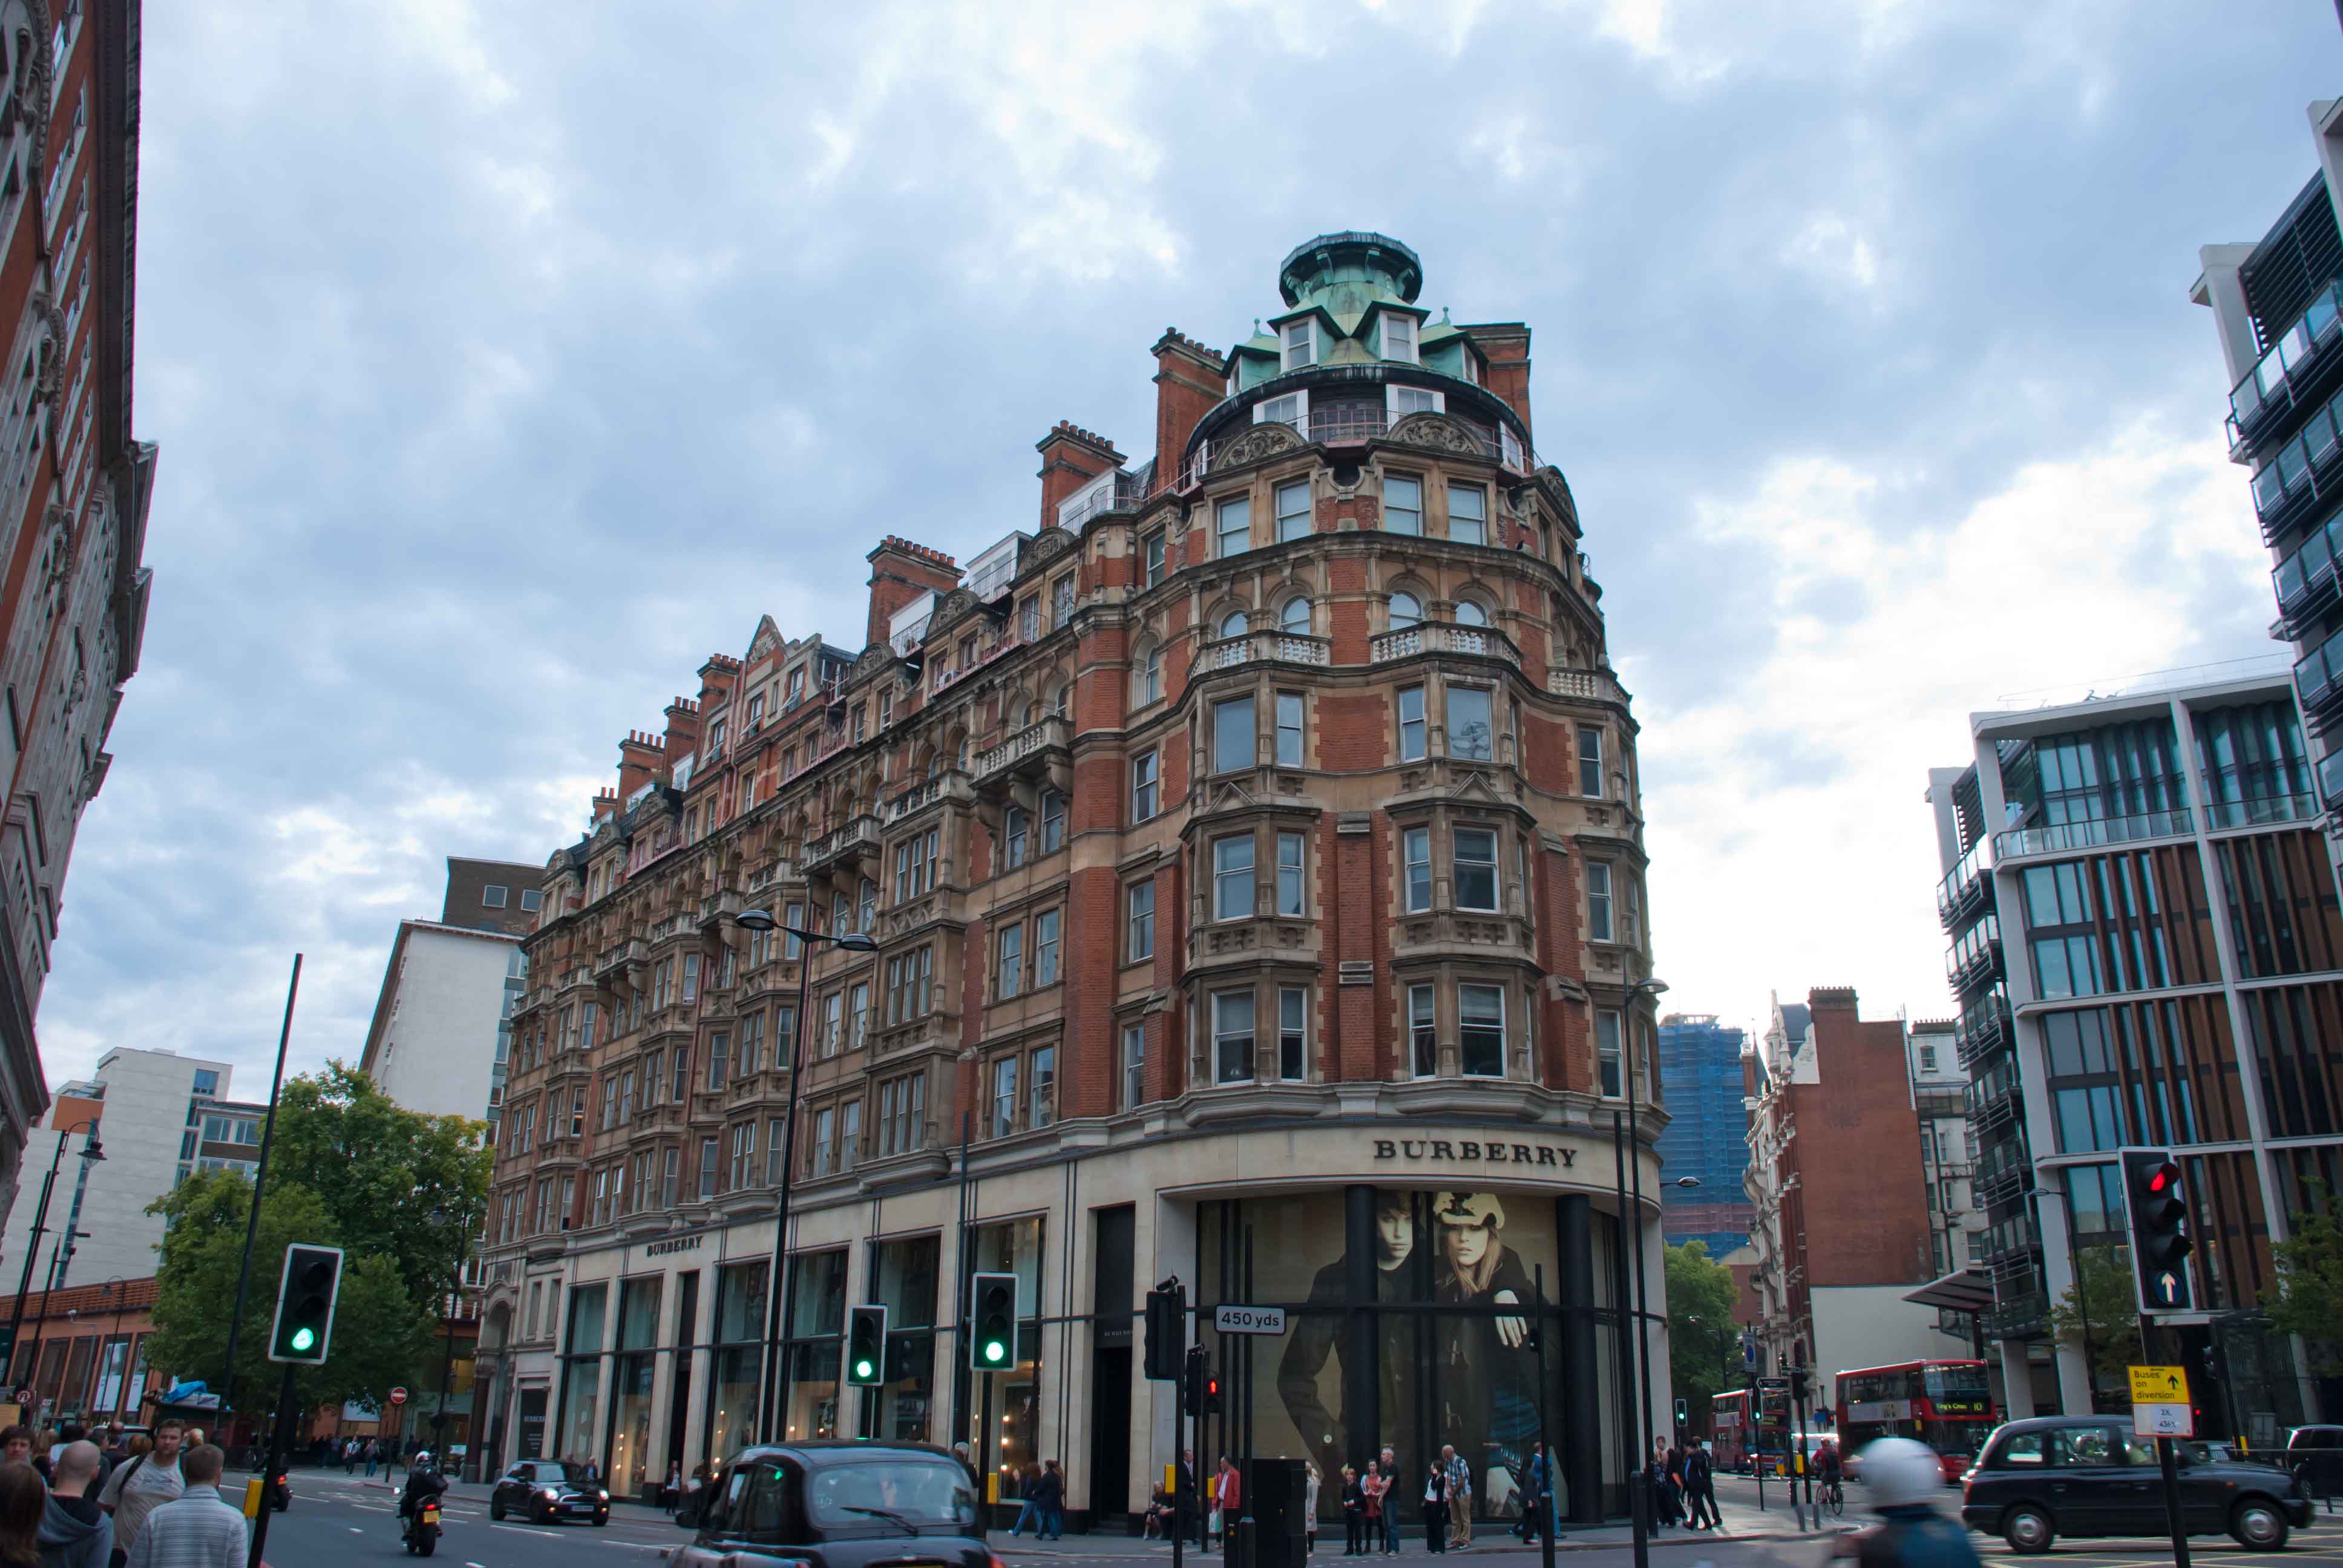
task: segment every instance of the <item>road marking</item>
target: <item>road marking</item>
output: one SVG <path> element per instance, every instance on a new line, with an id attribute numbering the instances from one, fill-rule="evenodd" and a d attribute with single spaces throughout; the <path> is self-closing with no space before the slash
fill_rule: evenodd
<path id="1" fill-rule="evenodd" d="M 366 1533 L 362 1530 L 357 1527 L 347 1527 L 352 1533 Z"/>
<path id="2" fill-rule="evenodd" d="M 558 1538 L 557 1532 L 508 1524 L 492 1523 L 489 1528 L 529 1533 L 550 1538 Z"/>

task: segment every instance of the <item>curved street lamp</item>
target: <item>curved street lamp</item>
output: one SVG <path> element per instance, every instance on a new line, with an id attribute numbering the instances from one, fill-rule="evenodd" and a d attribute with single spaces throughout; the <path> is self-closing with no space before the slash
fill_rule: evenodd
<path id="1" fill-rule="evenodd" d="M 795 1169 L 795 1153 L 800 1095 L 802 1045 L 806 1030 L 809 973 L 815 943 L 827 943 L 848 952 L 874 953 L 879 945 L 867 932 L 823 933 L 788 925 L 765 910 L 746 910 L 730 918 L 739 929 L 761 934 L 779 930 L 799 940 L 798 998 L 789 1052 L 789 1082 L 786 1104 L 783 1161 L 776 1207 L 777 1224 L 768 1290 L 768 1319 L 759 1427 L 762 1442 L 780 1441 L 777 1422 L 794 1383 L 793 1370 L 780 1366 L 783 1324 L 793 1324 L 797 1280 L 787 1256 Z"/>

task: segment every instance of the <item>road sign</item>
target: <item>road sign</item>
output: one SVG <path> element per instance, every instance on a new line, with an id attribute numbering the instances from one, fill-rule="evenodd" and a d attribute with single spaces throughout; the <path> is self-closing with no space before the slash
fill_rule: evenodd
<path id="1" fill-rule="evenodd" d="M 391 1405 L 397 1406 L 407 1402 L 407 1392 L 404 1387 L 394 1387 L 389 1391 L 388 1401 Z"/>
<path id="2" fill-rule="evenodd" d="M 2133 1403 L 2188 1403 L 2185 1370 L 2175 1366 L 2132 1365 L 2127 1367 Z"/>
<path id="3" fill-rule="evenodd" d="M 1283 1335 L 1286 1332 L 1285 1314 L 1283 1309 L 1223 1303 L 1216 1307 L 1214 1325 L 1218 1331 L 1226 1333 L 1272 1335 Z"/>
<path id="4" fill-rule="evenodd" d="M 2135 1435 L 2144 1437 L 2181 1438 L 2193 1437 L 2193 1412 L 2187 1403 L 2135 1403 L 2133 1408 Z"/>

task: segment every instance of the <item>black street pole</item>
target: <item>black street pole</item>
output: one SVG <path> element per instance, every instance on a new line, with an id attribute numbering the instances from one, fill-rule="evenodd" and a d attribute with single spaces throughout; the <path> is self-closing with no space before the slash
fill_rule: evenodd
<path id="1" fill-rule="evenodd" d="M 289 1362 L 285 1365 L 276 1426 L 271 1442 L 269 1461 L 260 1478 L 261 1500 L 248 1551 L 247 1568 L 264 1568 L 263 1558 L 272 1509 L 268 1493 L 276 1476 L 282 1473 L 286 1465 L 295 1411 L 295 1364 Z"/>
<path id="2" fill-rule="evenodd" d="M 303 954 L 297 952 L 292 967 L 268 1102 L 247 1219 L 247 1231 L 226 1342 L 222 1402 L 223 1414 L 232 1420 L 235 1407 L 236 1364 L 242 1321 L 246 1302 L 253 1251 L 273 1139 L 274 1121 L 282 1084 Z"/>
<path id="3" fill-rule="evenodd" d="M 86 1159 L 88 1147 L 94 1146 L 95 1118 L 60 1130 L 49 1169 L 44 1181 L 27 1244 L 26 1256 L 11 1316 L 8 1335 L 8 1361 L 12 1366 L 15 1359 L 15 1349 L 37 1256 L 38 1241 L 45 1232 L 45 1219 L 63 1153 L 73 1132 L 86 1130 L 94 1133 L 83 1154 Z M 21 1385 L 29 1385 L 37 1369 L 28 1362 Z"/>
<path id="4" fill-rule="evenodd" d="M 972 1466 L 976 1457 L 975 1443 L 968 1438 L 970 1382 L 968 1348 L 970 1342 L 970 1263 L 968 1240 L 971 1221 L 969 1155 L 971 1130 L 971 1113 L 964 1109 L 960 1152 L 959 1231 L 956 1241 L 956 1342 L 953 1348 L 952 1424 L 963 1436 L 954 1442 L 970 1442 Z"/>
<path id="5" fill-rule="evenodd" d="M 767 1443 L 780 1440 L 776 1428 L 777 1400 L 787 1379 L 779 1364 L 784 1324 L 793 1325 L 795 1277 L 788 1264 L 787 1247 L 792 1200 L 803 1041 L 806 1030 L 809 973 L 814 953 L 813 939 L 787 926 L 779 929 L 799 938 L 798 1001 L 790 1048 L 789 1085 L 786 1103 L 783 1163 L 776 1208 L 776 1234 L 772 1250 L 760 1435 Z"/>
<path id="6" fill-rule="evenodd" d="M 1538 1313 L 1534 1332 L 1537 1370 L 1539 1440 L 1544 1484 L 1534 1492 L 1530 1504 L 1535 1510 L 1542 1546 L 1542 1568 L 1555 1568 L 1555 1530 L 1559 1513 L 1554 1504 L 1556 1462 L 1549 1419 L 1550 1393 L 1545 1340 L 1549 1322 L 1544 1308 L 1543 1264 L 1534 1265 L 1533 1301 Z"/>
<path id="7" fill-rule="evenodd" d="M 1638 1457 L 1644 1439 L 1637 1424 L 1638 1405 L 1630 1386 L 1635 1359 L 1625 1338 L 1634 1300 L 1623 1271 L 1617 1292 L 1622 1309 L 1619 1313 L 1622 1336 L 1617 1346 L 1616 1372 L 1620 1420 L 1625 1431 L 1623 1456 L 1627 1467 L 1624 1474 L 1626 1500 L 1629 1508 L 1636 1568 L 1648 1568 L 1648 1543 L 1642 1504 L 1643 1467 Z M 1626 1126 L 1620 1112 L 1614 1110 L 1613 1121 L 1618 1231 L 1624 1266 L 1628 1245 L 1627 1213 L 1628 1202 Z"/>
<path id="8" fill-rule="evenodd" d="M 1634 1073 L 1627 1081 L 1627 1151 L 1632 1177 L 1634 1270 L 1637 1373 L 1641 1386 L 1639 1399 L 1641 1416 L 1638 1439 L 1634 1540 L 1635 1568 L 1645 1568 L 1648 1563 L 1650 1487 L 1640 1483 L 1647 1473 L 1644 1446 L 1652 1442 L 1654 1432 L 1650 1389 L 1648 1302 L 1644 1241 L 1639 1130 L 1637 1124 Z M 1634 1063 L 1632 1012 L 1626 1023 L 1630 1030 L 1630 1061 Z"/>

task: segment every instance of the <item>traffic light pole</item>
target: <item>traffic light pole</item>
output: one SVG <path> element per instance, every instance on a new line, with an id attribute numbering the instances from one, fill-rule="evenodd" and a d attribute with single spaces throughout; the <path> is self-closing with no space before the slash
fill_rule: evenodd
<path id="1" fill-rule="evenodd" d="M 263 1568 L 263 1557 L 273 1508 L 269 1494 L 276 1476 L 282 1473 L 289 1450 L 291 1430 L 296 1415 L 295 1364 L 288 1362 L 284 1369 L 276 1427 L 271 1442 L 267 1463 L 260 1478 L 260 1504 L 249 1547 L 247 1568 Z"/>

